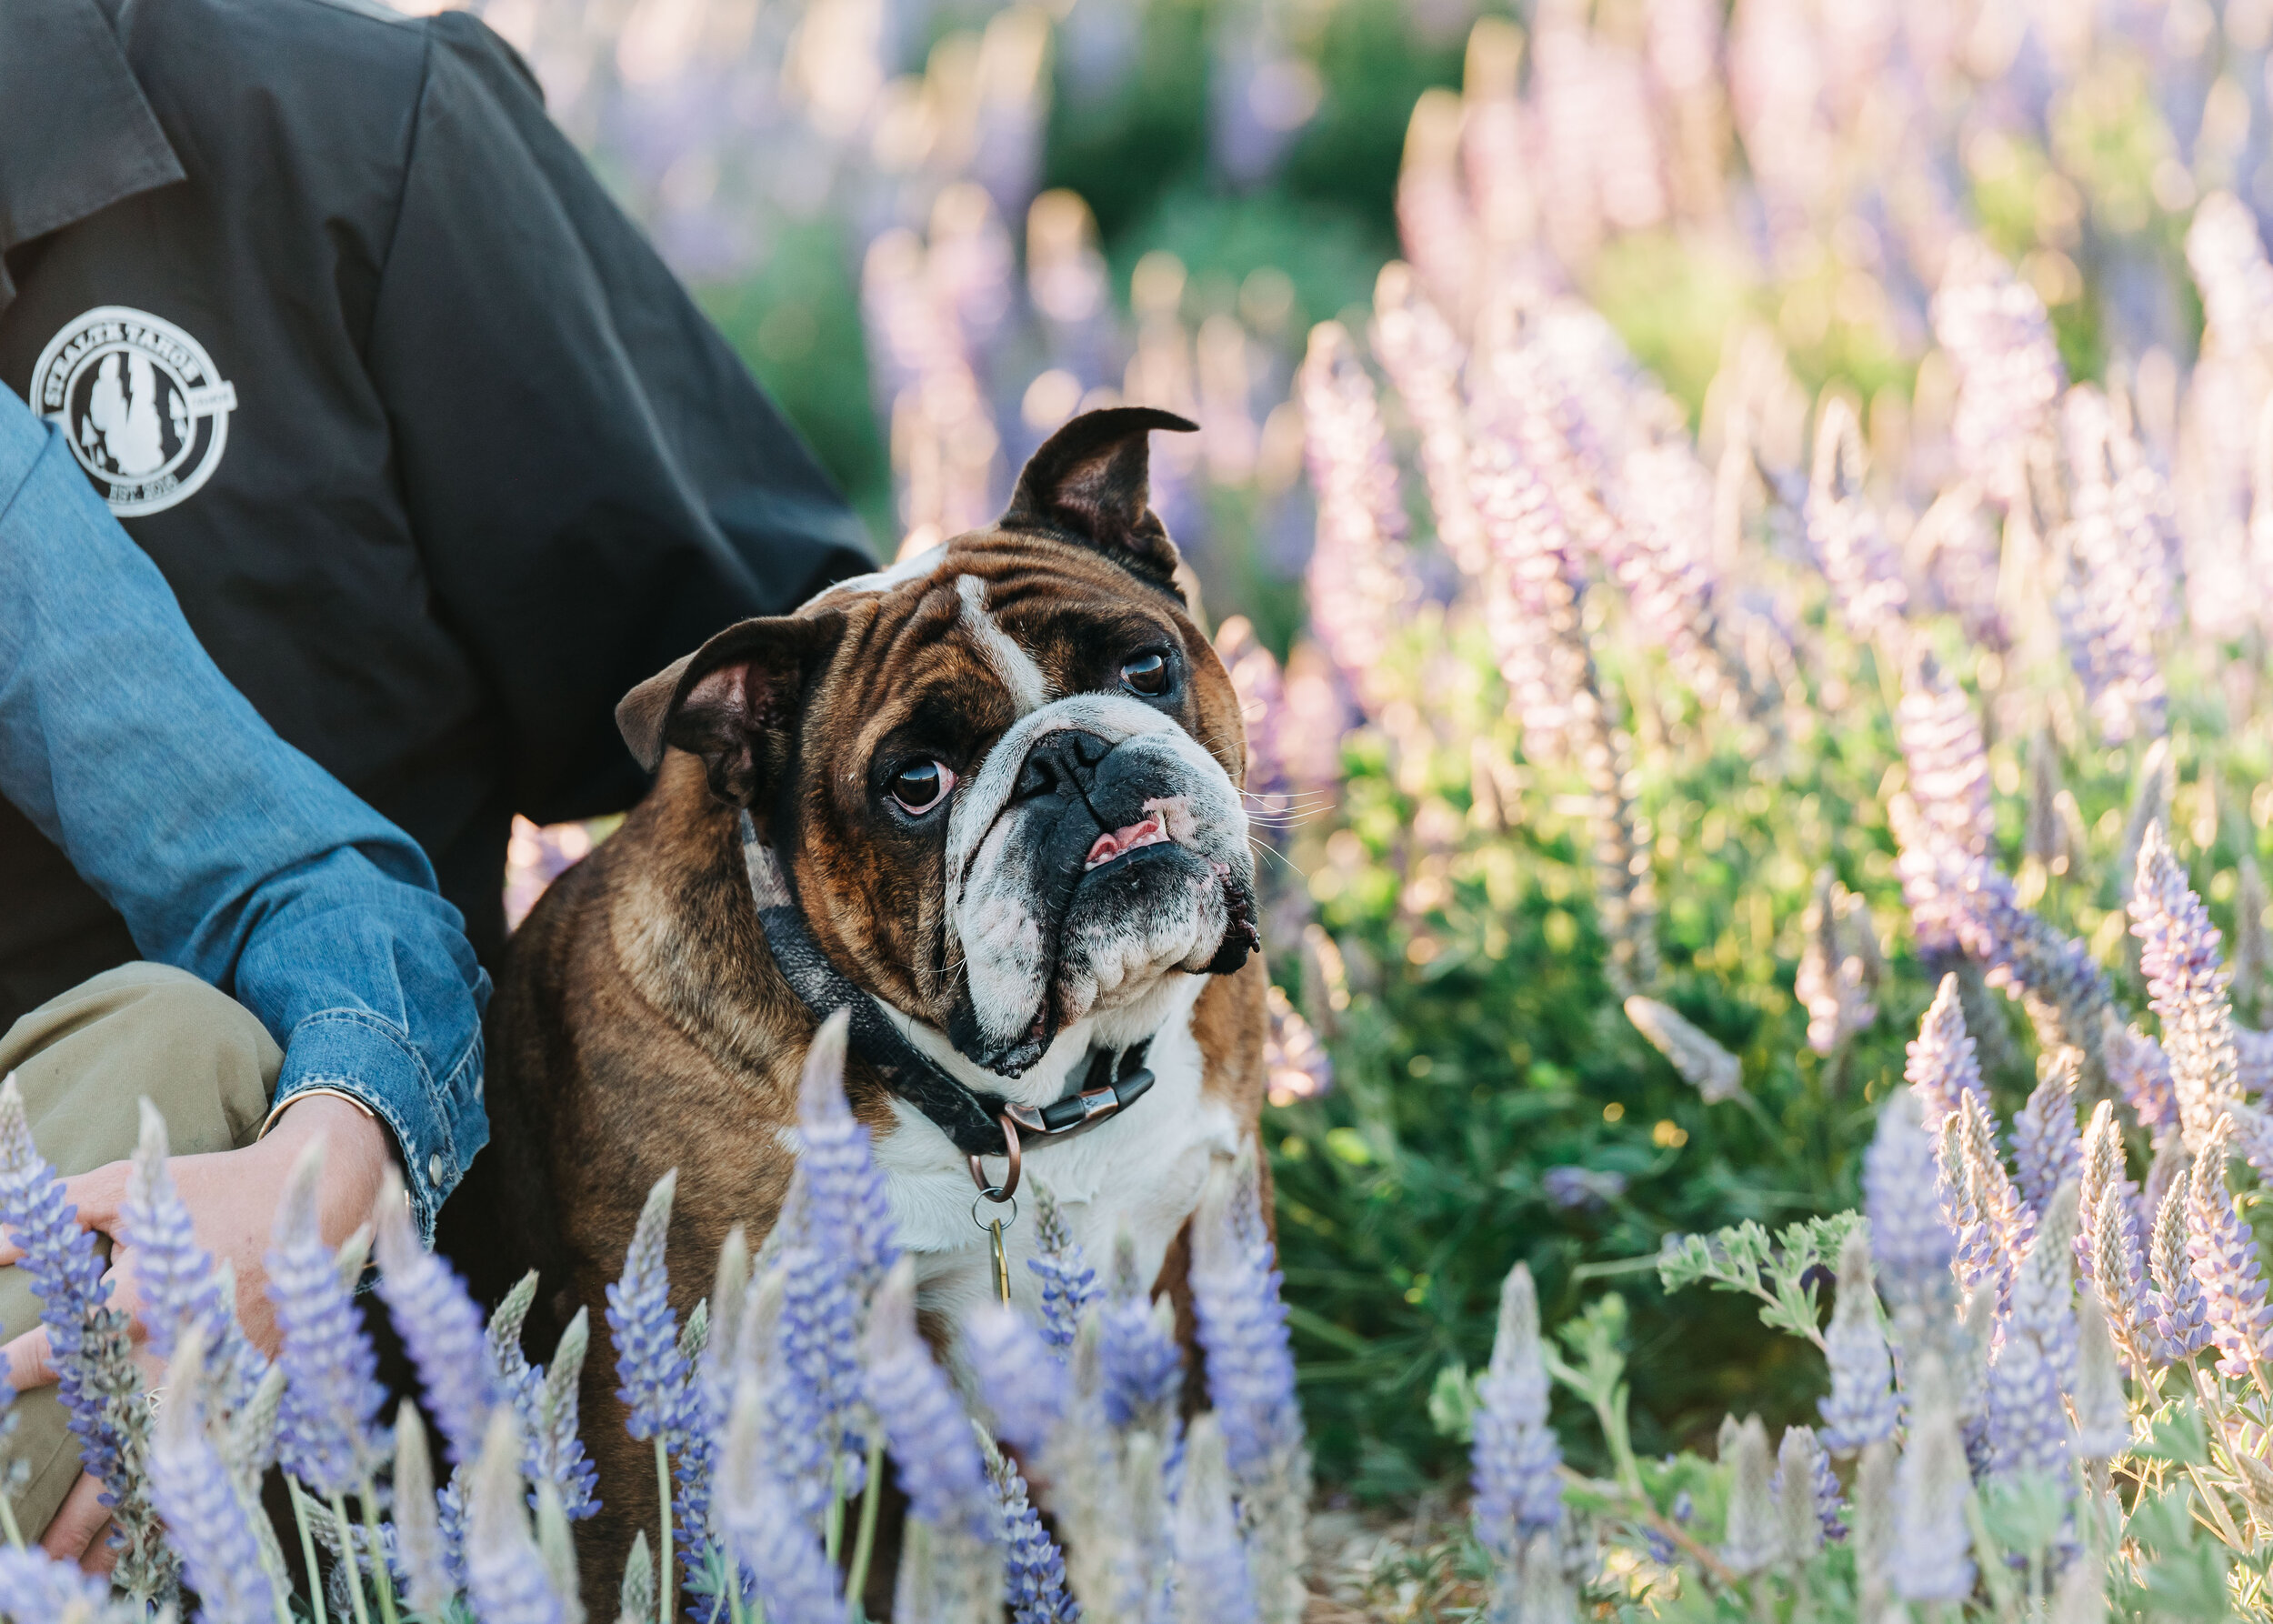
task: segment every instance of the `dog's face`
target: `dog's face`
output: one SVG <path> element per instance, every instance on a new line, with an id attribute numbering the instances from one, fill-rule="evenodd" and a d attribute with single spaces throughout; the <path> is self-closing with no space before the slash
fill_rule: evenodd
<path id="1" fill-rule="evenodd" d="M 881 573 L 838 585 L 790 617 L 743 622 L 632 693 L 617 712 L 627 741 L 650 767 L 666 743 L 702 757 L 714 794 L 750 811 L 776 853 L 816 937 L 856 983 L 939 1031 L 976 1065 L 1014 1078 L 1041 1057 L 1059 1031 L 1087 1017 L 1124 1012 L 1132 1026 L 1183 977 L 1235 970 L 1256 944 L 1253 869 L 1240 792 L 1246 747 L 1230 679 L 1174 588 L 1175 549 L 1147 504 L 1147 431 L 1193 426 L 1163 412 L 1122 407 L 1076 418 L 1035 454 L 1002 520 Z"/>

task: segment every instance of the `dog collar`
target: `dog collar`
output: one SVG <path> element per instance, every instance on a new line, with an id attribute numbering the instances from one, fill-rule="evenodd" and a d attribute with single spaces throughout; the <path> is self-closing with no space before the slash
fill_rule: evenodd
<path id="1" fill-rule="evenodd" d="M 1076 1088 L 1039 1108 L 969 1088 L 909 1043 L 875 999 L 841 974 L 815 941 L 772 851 L 758 836 L 753 820 L 746 811 L 739 817 L 742 849 L 757 917 L 770 951 L 786 981 L 818 1022 L 841 1009 L 849 1010 L 848 1047 L 876 1071 L 888 1090 L 923 1113 L 967 1157 L 1006 1157 L 1015 1151 L 1006 1118 L 1022 1138 L 1063 1138 L 1126 1108 L 1151 1087 L 1155 1076 L 1145 1065 L 1149 1038 L 1116 1051 L 1093 1047 Z"/>

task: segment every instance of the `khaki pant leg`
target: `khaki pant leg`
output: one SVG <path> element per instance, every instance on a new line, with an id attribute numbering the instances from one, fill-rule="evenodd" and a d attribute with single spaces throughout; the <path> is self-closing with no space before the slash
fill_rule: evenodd
<path id="1" fill-rule="evenodd" d="M 104 973 L 24 1016 L 0 1039 L 0 1071 L 15 1073 L 35 1146 L 60 1175 L 78 1174 L 130 1156 L 138 1138 L 138 1099 L 147 1096 L 166 1118 L 171 1152 L 183 1155 L 227 1150 L 251 1143 L 260 1130 L 282 1063 L 282 1052 L 255 1018 L 235 1001 L 184 970 L 138 962 Z M 78 1449 L 54 1387 L 20 1397 L 8 1457 L 27 1463 L 31 1477 L 15 1504 L 27 1539 L 45 1529 L 79 1472 Z M 0 1337 L 13 1338 L 37 1323 L 38 1302 L 22 1268 L 0 1268 Z"/>

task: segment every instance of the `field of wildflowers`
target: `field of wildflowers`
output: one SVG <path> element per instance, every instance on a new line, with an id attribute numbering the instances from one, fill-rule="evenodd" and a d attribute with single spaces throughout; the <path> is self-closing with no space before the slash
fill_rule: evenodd
<path id="1" fill-rule="evenodd" d="M 489 0 L 581 140 L 858 496 L 890 549 L 990 517 L 1024 452 L 1081 405 L 1128 399 L 1186 412 L 1205 433 L 1157 447 L 1155 500 L 1187 554 L 1248 708 L 1258 834 L 1274 853 L 1272 1173 L 1286 1321 L 1317 1483 L 1329 1501 L 1424 1507 L 1473 1473 L 1473 1529 L 1418 1534 L 1368 1570 L 1360 1604 L 1381 1616 L 1564 1619 L 1580 1609 L 1882 1619 L 1890 1606 L 2070 1619 L 2263 1612 L 2273 1509 L 2260 1176 L 2273 1171 L 2267 827 L 2273 823 L 2273 266 L 2267 260 L 2273 10 L 2260 0 L 1547 0 L 1478 17 L 1458 0 L 989 6 Z M 1079 1600 L 1097 1617 L 1106 1558 L 1053 1506 Z M 1286 1549 L 1234 1472 L 1244 1559 L 1260 1573 Z"/>

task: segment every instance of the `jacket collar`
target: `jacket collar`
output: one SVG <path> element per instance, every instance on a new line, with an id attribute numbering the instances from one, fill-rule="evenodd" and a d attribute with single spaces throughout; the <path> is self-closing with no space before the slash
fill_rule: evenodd
<path id="1" fill-rule="evenodd" d="M 95 0 L 5 0 L 0 6 L 0 253 L 78 221 L 129 195 L 184 179 L 185 172 L 135 76 L 113 25 Z M 15 291 L 0 260 L 0 311 L 12 302 Z"/>

